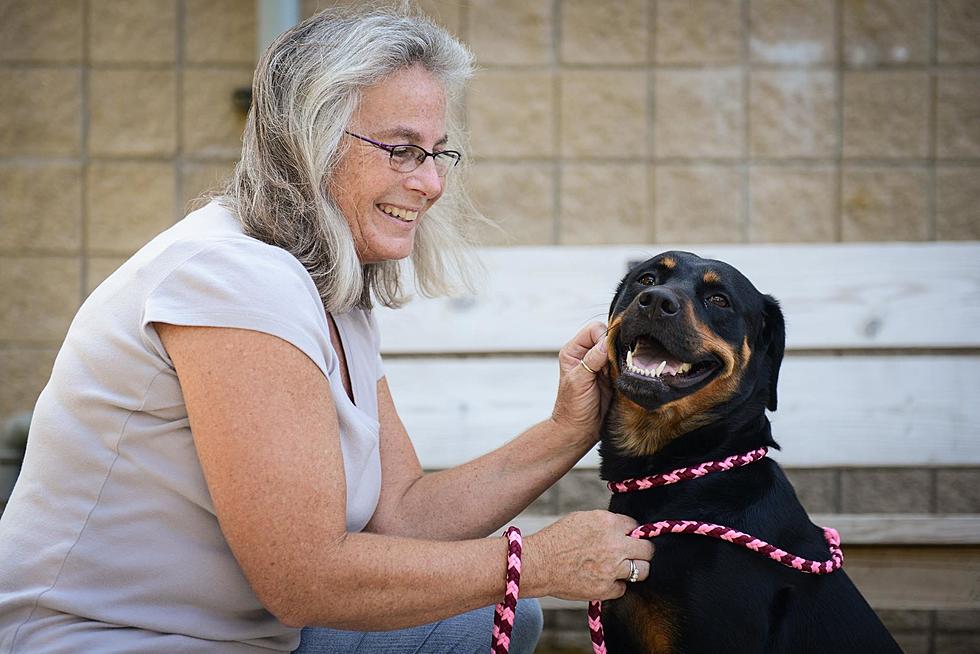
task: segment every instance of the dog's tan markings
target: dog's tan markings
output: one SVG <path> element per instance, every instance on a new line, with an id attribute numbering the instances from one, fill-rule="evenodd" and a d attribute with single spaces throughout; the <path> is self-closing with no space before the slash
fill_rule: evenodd
<path id="1" fill-rule="evenodd" d="M 710 270 L 704 273 L 703 277 L 703 281 L 708 284 L 717 283 L 721 283 L 721 276 L 716 271 Z"/>
<path id="2" fill-rule="evenodd" d="M 677 638 L 676 611 L 670 604 L 661 598 L 651 597 L 644 597 L 635 592 L 629 592 L 610 606 L 615 612 L 619 621 L 623 624 L 630 625 L 633 632 L 644 648 L 643 652 L 651 654 L 669 654 L 675 651 L 675 643 Z"/>
<path id="3" fill-rule="evenodd" d="M 609 380 L 614 384 L 619 374 L 619 363 L 616 348 L 616 342 L 622 322 L 622 315 L 618 315 L 611 319 L 608 326 L 606 338 L 607 350 L 607 355 L 609 360 L 610 366 L 608 370 Z"/>
<path id="4" fill-rule="evenodd" d="M 743 371 L 751 356 L 751 350 L 746 337 L 740 350 L 736 350 L 695 317 L 692 306 L 688 305 L 685 310 L 686 317 L 699 337 L 703 352 L 712 354 L 722 361 L 722 369 L 711 382 L 695 393 L 665 404 L 656 411 L 651 412 L 620 395 L 616 396 L 610 410 L 611 426 L 617 445 L 630 454 L 637 456 L 649 456 L 677 437 L 715 421 L 710 409 L 730 399 L 738 389 Z"/>
<path id="5" fill-rule="evenodd" d="M 672 270 L 677 267 L 677 263 L 675 259 L 671 257 L 665 257 L 659 261 L 658 265 L 662 266 L 668 270 Z"/>

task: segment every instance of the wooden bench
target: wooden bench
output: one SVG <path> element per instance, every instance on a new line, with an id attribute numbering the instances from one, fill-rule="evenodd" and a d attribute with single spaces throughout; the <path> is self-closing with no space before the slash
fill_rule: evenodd
<path id="1" fill-rule="evenodd" d="M 980 243 L 923 243 L 917 244 L 741 245 L 681 247 L 735 265 L 762 290 L 780 299 L 787 321 L 787 353 L 780 379 L 779 410 L 772 415 L 775 436 L 784 449 L 772 455 L 789 469 L 928 467 L 979 467 L 980 455 Z M 464 299 L 415 300 L 399 311 L 377 310 L 388 377 L 397 405 L 426 469 L 454 466 L 501 444 L 549 413 L 557 384 L 555 353 L 588 320 L 604 320 L 615 286 L 630 265 L 669 248 L 652 245 L 637 247 L 541 247 L 489 248 L 479 252 L 487 270 L 476 296 Z M 980 609 L 980 506 L 969 514 L 815 514 L 815 522 L 838 528 L 844 541 L 847 569 L 875 607 L 889 609 Z M 527 512 L 516 521 L 531 532 L 558 517 Z M 593 470 L 599 461 L 594 450 L 576 468 Z M 567 606 L 552 600 L 546 606 Z"/>

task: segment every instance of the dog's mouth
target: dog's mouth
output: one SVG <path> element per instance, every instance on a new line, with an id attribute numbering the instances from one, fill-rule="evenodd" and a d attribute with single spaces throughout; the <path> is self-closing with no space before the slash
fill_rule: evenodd
<path id="1" fill-rule="evenodd" d="M 704 381 L 713 375 L 720 367 L 718 360 L 712 357 L 702 358 L 696 360 L 686 361 L 670 352 L 662 343 L 649 336 L 638 336 L 625 352 L 621 359 L 621 370 L 623 374 L 643 382 L 662 385 L 672 389 L 688 389 Z"/>

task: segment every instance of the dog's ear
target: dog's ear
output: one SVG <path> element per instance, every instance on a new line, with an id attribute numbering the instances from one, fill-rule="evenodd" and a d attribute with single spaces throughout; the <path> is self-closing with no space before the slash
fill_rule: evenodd
<path id="1" fill-rule="evenodd" d="M 777 407 L 777 385 L 780 367 L 783 359 L 785 347 L 785 324 L 784 317 L 777 300 L 769 295 L 764 295 L 764 319 L 762 333 L 762 337 L 765 348 L 765 356 L 769 372 L 769 389 L 766 406 L 770 411 L 775 411 Z"/>

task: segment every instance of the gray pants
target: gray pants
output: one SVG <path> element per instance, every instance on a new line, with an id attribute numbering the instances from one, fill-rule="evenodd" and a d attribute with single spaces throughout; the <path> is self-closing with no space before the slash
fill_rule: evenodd
<path id="1" fill-rule="evenodd" d="M 303 628 L 301 643 L 293 654 L 487 654 L 490 649 L 494 607 L 491 606 L 422 626 L 393 631 L 375 632 L 355 632 L 316 627 Z M 519 600 L 510 648 L 511 654 L 532 654 L 542 630 L 543 620 L 540 604 L 536 599 Z"/>

